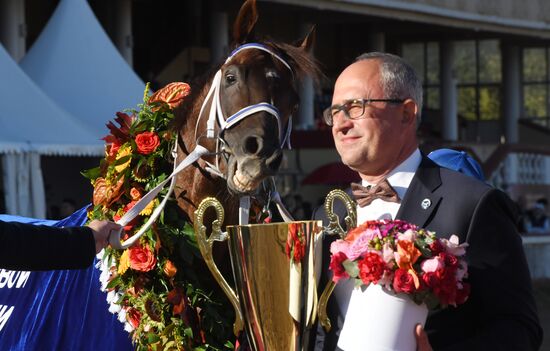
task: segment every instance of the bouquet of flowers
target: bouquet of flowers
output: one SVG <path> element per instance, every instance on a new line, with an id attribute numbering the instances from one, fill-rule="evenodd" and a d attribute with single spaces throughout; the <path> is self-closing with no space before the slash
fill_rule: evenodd
<path id="1" fill-rule="evenodd" d="M 416 304 L 425 303 L 429 308 L 454 306 L 464 303 L 468 298 L 470 287 L 464 280 L 467 276 L 467 266 L 464 259 L 466 244 L 459 244 L 458 237 L 454 235 L 447 239 L 437 238 L 434 233 L 400 220 L 381 220 L 377 221 L 368 221 L 350 231 L 345 238 L 332 242 L 330 268 L 333 273 L 333 279 L 335 283 L 343 279 L 354 279 L 356 286 L 367 287 L 371 284 L 378 284 L 391 292 L 408 294 Z"/>
<path id="2" fill-rule="evenodd" d="M 107 248 L 98 255 L 98 266 L 101 270 L 101 288 L 106 291 L 111 313 L 115 313 L 131 335 L 137 350 L 215 350 L 232 348 L 231 323 L 232 317 L 223 306 L 224 299 L 207 279 L 209 275 L 199 273 L 202 261 L 192 226 L 184 221 L 174 200 L 169 200 L 160 218 L 144 234 L 135 245 L 123 251 Z M 191 89 L 184 83 L 172 83 L 150 96 L 146 87 L 143 102 L 137 110 L 117 113 L 116 121 L 106 124 L 111 133 L 104 138 L 106 143 L 105 156 L 99 167 L 83 172 L 93 185 L 93 208 L 88 211 L 88 219 L 107 219 L 116 221 L 132 208 L 142 196 L 169 176 L 173 167 L 173 157 L 172 152 L 177 134 L 169 128 L 174 116 L 174 108 L 184 101 Z M 159 201 L 154 199 L 137 217 L 124 227 L 121 237 L 125 240 L 132 236 L 149 217 Z M 166 188 L 160 195 L 166 195 Z"/>

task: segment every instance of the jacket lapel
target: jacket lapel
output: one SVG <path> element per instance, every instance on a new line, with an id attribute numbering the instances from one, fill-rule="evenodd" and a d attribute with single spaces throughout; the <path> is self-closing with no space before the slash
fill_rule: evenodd
<path id="1" fill-rule="evenodd" d="M 425 227 L 439 205 L 442 197 L 434 192 L 441 184 L 441 179 L 438 166 L 432 161 L 423 155 L 422 161 L 417 170 L 405 195 L 398 212 L 396 218 L 415 224 L 420 227 Z"/>

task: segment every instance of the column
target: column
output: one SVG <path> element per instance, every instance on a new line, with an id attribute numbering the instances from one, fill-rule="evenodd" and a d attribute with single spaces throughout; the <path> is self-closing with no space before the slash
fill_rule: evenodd
<path id="1" fill-rule="evenodd" d="M 0 0 L 0 42 L 17 63 L 25 54 L 26 50 L 26 34 L 25 11 L 25 1 L 21 0 Z"/>
<path id="2" fill-rule="evenodd" d="M 453 75 L 453 43 L 450 41 L 444 41 L 440 43 L 440 72 L 441 90 L 440 94 L 442 118 L 442 139 L 448 141 L 458 141 L 458 128 L 457 105 L 457 96 L 456 81 Z"/>
<path id="3" fill-rule="evenodd" d="M 228 55 L 229 37 L 228 31 L 229 31 L 228 21 L 228 17 L 226 12 L 219 11 L 215 11 L 209 15 L 210 37 L 210 50 L 211 54 L 210 58 L 212 63 L 220 63 Z"/>
<path id="4" fill-rule="evenodd" d="M 298 111 L 298 121 L 294 120 L 295 128 L 303 130 L 314 129 L 315 125 L 314 96 L 314 86 L 311 77 L 305 77 L 300 85 L 300 89 L 299 93 L 300 97 L 300 103 Z M 300 32 L 303 38 L 307 35 L 311 29 L 312 25 L 311 23 L 305 23 L 300 26 Z"/>
<path id="5" fill-rule="evenodd" d="M 116 0 L 115 5 L 116 20 L 114 22 L 114 38 L 115 44 L 120 53 L 131 67 L 133 66 L 133 47 L 132 24 L 132 7 L 131 0 Z"/>
<path id="6" fill-rule="evenodd" d="M 504 135 L 507 143 L 516 143 L 519 141 L 518 122 L 521 111 L 521 97 L 520 93 L 521 89 L 520 76 L 520 50 L 518 46 L 507 43 L 502 43 L 501 47 L 503 66 L 502 72 L 503 72 L 503 100 Z"/>

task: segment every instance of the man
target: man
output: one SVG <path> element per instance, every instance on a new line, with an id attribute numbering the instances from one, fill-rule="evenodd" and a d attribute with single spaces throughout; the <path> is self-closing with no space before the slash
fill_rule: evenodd
<path id="1" fill-rule="evenodd" d="M 93 262 L 95 254 L 108 245 L 109 236 L 112 231 L 120 230 L 120 226 L 112 222 L 94 220 L 88 226 L 63 228 L 44 226 L 37 226 L 29 224 L 0 221 L 0 269 L 17 270 L 48 270 L 71 269 L 83 269 L 89 267 Z"/>
<path id="2" fill-rule="evenodd" d="M 531 287 L 530 276 L 515 223 L 515 215 L 511 201 L 501 192 L 471 177 L 438 166 L 419 152 L 416 134 L 422 102 L 422 87 L 413 69 L 397 56 L 381 53 L 363 54 L 342 72 L 335 84 L 332 106 L 324 114 L 325 121 L 331 126 L 336 147 L 343 163 L 360 174 L 364 186 L 374 186 L 386 180 L 399 197 L 389 202 L 378 198 L 357 209 L 358 224 L 368 220 L 386 218 L 401 219 L 436 232 L 441 237 L 457 234 L 462 242 L 468 242 L 467 256 L 471 293 L 468 301 L 464 305 L 431 312 L 425 327 L 427 334 L 418 325 L 415 333 L 419 350 L 533 350 L 539 349 L 542 337 Z M 334 350 L 339 340 L 339 329 L 350 299 L 361 293 L 360 289 L 346 288 L 345 285 L 337 288 L 329 304 L 334 330 L 316 341 L 316 350 Z M 353 345 L 353 337 L 361 337 L 359 321 L 353 327 L 352 339 L 340 340 L 341 345 Z M 315 214 L 316 219 L 322 219 L 323 214 Z"/>

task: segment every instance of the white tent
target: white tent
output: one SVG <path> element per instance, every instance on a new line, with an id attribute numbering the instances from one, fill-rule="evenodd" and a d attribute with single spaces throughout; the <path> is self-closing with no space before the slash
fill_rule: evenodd
<path id="1" fill-rule="evenodd" d="M 108 37 L 85 0 L 62 0 L 59 4 L 42 33 L 19 64 L 35 82 L 57 103 L 89 126 L 98 137 L 104 136 L 107 131 L 104 124 L 114 117 L 115 112 L 134 107 L 142 100 L 144 84 L 124 60 Z"/>
<path id="2" fill-rule="evenodd" d="M 40 166 L 40 155 L 91 156 L 98 156 L 103 154 L 103 144 L 86 126 L 57 105 L 22 71 L 18 65 L 0 44 L 0 153 L 2 157 L 3 180 L 7 213 L 35 217 L 45 217 L 45 203 L 42 176 Z"/>

